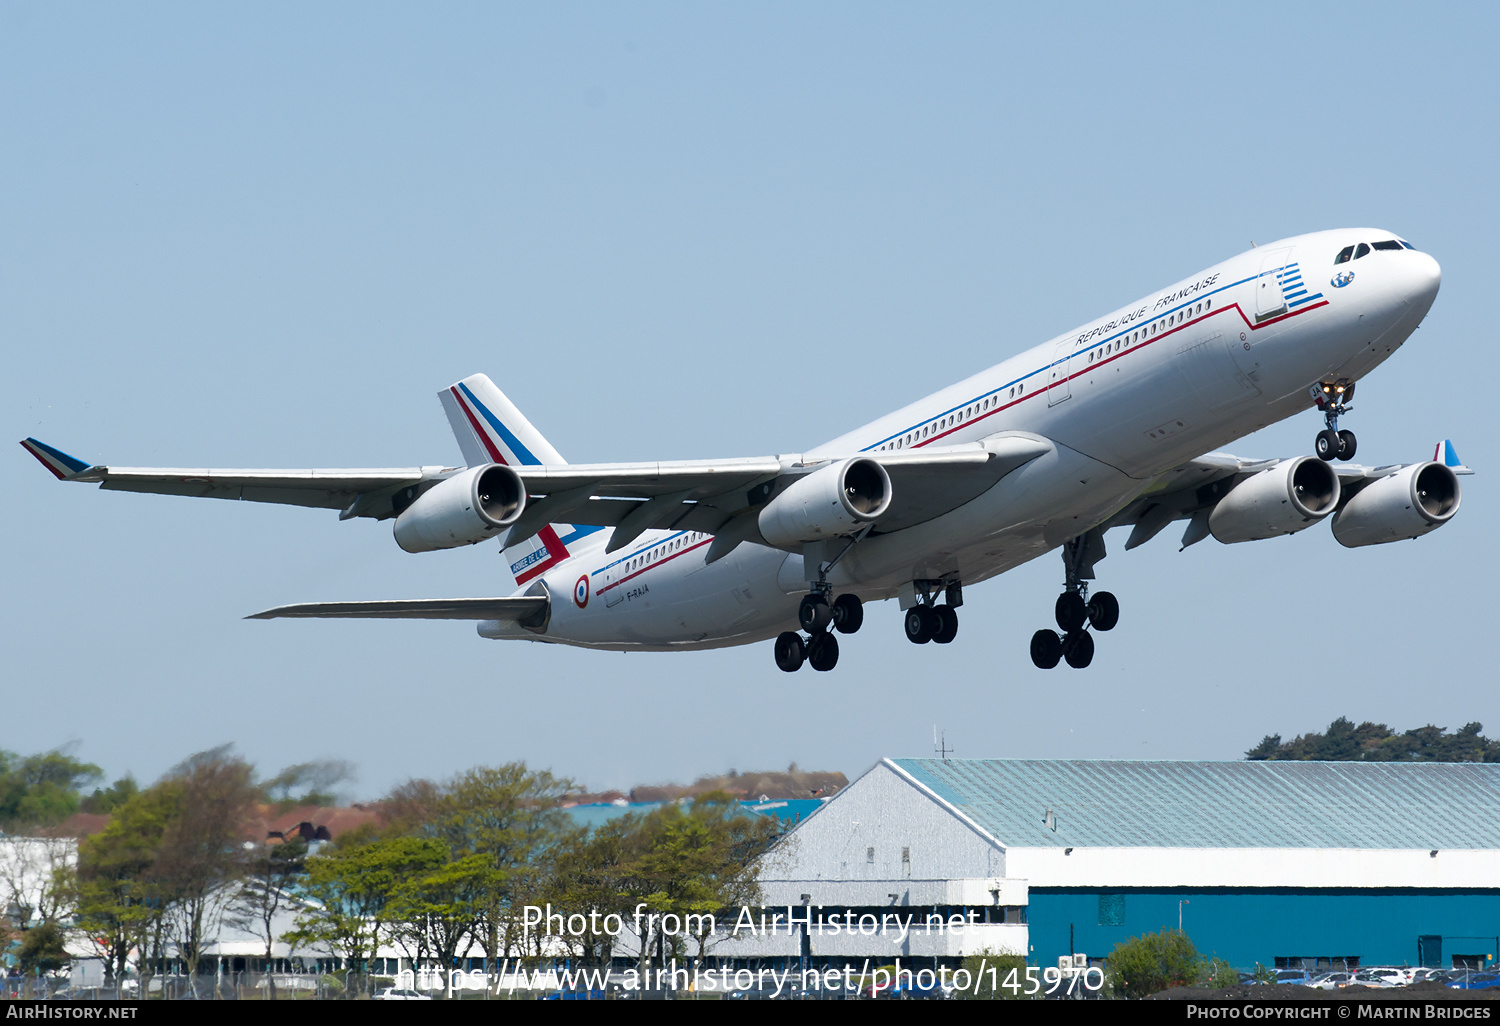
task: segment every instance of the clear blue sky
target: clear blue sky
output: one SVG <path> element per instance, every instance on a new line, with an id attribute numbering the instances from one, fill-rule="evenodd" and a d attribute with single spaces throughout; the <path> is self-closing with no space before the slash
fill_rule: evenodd
<path id="1" fill-rule="evenodd" d="M 1319 730 L 1338 714 L 1407 726 L 1500 721 L 1491 654 L 1496 536 L 1495 330 L 1483 313 L 1496 277 L 1496 7 L 1484 4 L 1175 5 L 79 4 L 0 5 L 0 312 L 6 358 L 0 404 L 12 440 L 34 435 L 86 460 L 148 466 L 378 467 L 458 460 L 434 392 L 464 375 L 489 372 L 571 461 L 750 456 L 805 448 L 1261 241 L 1335 226 L 1386 226 L 1438 257 L 1445 280 L 1432 314 L 1409 344 L 1361 386 L 1354 416 L 1362 462 L 1412 461 L 1448 435 L 1474 468 L 1456 521 L 1424 540 L 1347 552 L 1322 527 L 1273 542 L 1176 550 L 1175 529 L 1128 555 L 1118 534 L 1099 573 L 1124 610 L 1087 672 L 1033 670 L 1025 644 L 1049 619 L 1062 574 L 1056 555 L 968 591 L 959 640 L 947 648 L 907 644 L 893 603 L 874 607 L 833 674 L 780 674 L 767 645 L 692 655 L 624 655 L 482 641 L 463 623 L 245 622 L 242 615 L 288 601 L 503 594 L 510 580 L 489 546 L 411 557 L 394 546 L 388 525 L 295 508 L 118 494 L 59 484 L 12 441 L 3 453 L 0 747 L 30 752 L 76 741 L 80 757 L 149 781 L 188 753 L 231 740 L 265 772 L 316 757 L 354 760 L 359 792 L 517 758 L 599 788 L 790 763 L 857 773 L 881 756 L 925 756 L 936 724 L 961 757 L 1235 758 L 1266 734 Z M 1307 453 L 1319 422 L 1311 412 L 1233 446 L 1243 456 Z"/>

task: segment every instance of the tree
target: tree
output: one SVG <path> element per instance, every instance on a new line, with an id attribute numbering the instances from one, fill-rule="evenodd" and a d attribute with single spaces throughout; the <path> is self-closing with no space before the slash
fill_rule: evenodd
<path id="1" fill-rule="evenodd" d="M 110 814 L 139 792 L 140 788 L 133 776 L 128 775 L 117 780 L 108 788 L 96 788 L 91 794 L 81 800 L 79 808 L 82 812 L 94 814 Z"/>
<path id="2" fill-rule="evenodd" d="M 631 917 L 630 897 L 623 883 L 623 869 L 630 855 L 631 834 L 639 829 L 640 817 L 624 816 L 607 822 L 594 829 L 578 828 L 568 833 L 554 848 L 550 871 L 537 897 L 537 904 L 584 914 L 584 929 L 578 933 L 567 932 L 553 939 L 560 941 L 585 965 L 604 965 L 613 957 L 614 935 L 606 928 L 605 917 L 618 914 L 622 923 Z"/>
<path id="3" fill-rule="evenodd" d="M 515 762 L 496 767 L 475 767 L 440 785 L 427 781 L 412 781 L 396 789 L 387 801 L 388 830 L 442 841 L 450 860 L 465 867 L 432 876 L 432 886 L 472 905 L 472 930 L 491 966 L 514 949 L 521 937 L 520 908 L 535 901 L 547 877 L 549 861 L 572 825 L 561 808 L 562 800 L 576 789 L 572 782 Z M 452 944 L 434 944 L 434 953 L 451 960 Z M 414 889 L 408 897 L 418 904 L 433 895 L 430 889 L 424 899 Z"/>
<path id="4" fill-rule="evenodd" d="M 1444 727 L 1428 725 L 1396 734 L 1387 725 L 1365 721 L 1356 726 L 1348 718 L 1340 717 L 1332 722 L 1325 732 L 1299 735 L 1289 742 L 1283 742 L 1280 735 L 1268 735 L 1257 745 L 1245 753 L 1246 760 L 1389 761 L 1461 762 L 1500 762 L 1500 742 L 1482 737 L 1482 724 L 1472 721 L 1450 735 Z"/>
<path id="5" fill-rule="evenodd" d="M 1122 941 L 1108 956 L 1108 981 L 1117 995 L 1128 998 L 1140 998 L 1174 987 L 1197 985 L 1203 976 L 1206 964 L 1186 934 L 1180 930 L 1164 930 L 1158 933 L 1148 934 Z"/>
<path id="6" fill-rule="evenodd" d="M 440 841 L 405 837 L 371 839 L 354 835 L 307 859 L 305 892 L 314 901 L 299 914 L 295 929 L 285 938 L 295 944 L 325 943 L 345 958 L 351 972 L 363 972 L 384 938 L 391 936 L 398 892 L 405 881 L 430 871 L 446 862 L 446 850 Z M 352 985 L 346 993 L 354 994 Z"/>
<path id="7" fill-rule="evenodd" d="M 966 956 L 961 967 L 968 972 L 973 983 L 969 988 L 955 992 L 956 998 L 975 1000 L 1042 1000 L 1045 996 L 1045 990 L 1028 980 L 1027 973 L 1028 964 L 1025 955 L 993 952 L 987 949 L 983 952 Z M 1035 986 L 1035 993 L 1026 993 Z"/>
<path id="8" fill-rule="evenodd" d="M 166 941 L 173 939 L 190 975 L 195 973 L 205 945 L 216 931 L 218 919 L 234 894 L 240 867 L 240 832 L 257 793 L 250 765 L 228 753 L 228 746 L 191 756 L 152 787 L 129 797 L 115 811 L 106 830 L 80 843 L 77 890 L 80 925 L 100 942 L 116 975 L 123 974 L 127 954 L 133 947 L 141 953 L 143 977 L 163 955 Z"/>
<path id="9" fill-rule="evenodd" d="M 176 809 L 176 789 L 158 786 L 132 796 L 115 813 L 104 831 L 80 841 L 75 889 L 78 926 L 94 940 L 104 956 L 112 979 L 123 979 L 127 957 L 132 949 L 140 951 L 143 981 L 149 977 L 152 963 L 161 956 L 160 943 L 165 904 L 153 871 L 168 823 Z"/>
<path id="10" fill-rule="evenodd" d="M 669 944 L 676 950 L 683 935 L 670 936 L 660 915 L 675 915 L 679 924 L 696 940 L 700 959 L 712 940 L 708 917 L 726 908 L 759 904 L 760 897 L 755 865 L 781 831 L 777 822 L 769 817 L 750 817 L 724 792 L 712 792 L 696 798 L 691 805 L 669 804 L 640 819 L 625 837 L 625 854 L 615 871 L 621 896 L 628 898 L 633 922 L 635 904 L 645 904 L 658 918 L 642 917 L 639 962 L 643 980 L 651 962 L 652 947 L 664 963 Z"/>
<path id="11" fill-rule="evenodd" d="M 304 875 L 308 844 L 298 836 L 282 843 L 261 845 L 245 858 L 242 869 L 242 878 L 233 910 L 233 921 L 243 928 L 253 930 L 265 939 L 265 958 L 269 969 L 273 969 L 274 921 L 278 913 L 288 906 L 293 891 Z M 269 977 L 269 998 L 276 1000 L 275 974 L 273 970 Z"/>
<path id="12" fill-rule="evenodd" d="M 0 829 L 13 833 L 58 823 L 78 810 L 80 803 L 79 788 L 101 776 L 100 767 L 78 761 L 62 750 L 23 757 L 0 750 Z"/>
<path id="13" fill-rule="evenodd" d="M 58 922 L 50 920 L 23 932 L 17 956 L 21 972 L 25 975 L 53 972 L 66 966 L 69 960 L 65 947 L 64 931 Z"/>
<path id="14" fill-rule="evenodd" d="M 218 922 L 235 893 L 241 867 L 241 833 L 249 812 L 260 793 L 254 782 L 253 767 L 230 754 L 227 746 L 196 754 L 174 768 L 161 786 L 176 800 L 173 812 L 164 829 L 152 872 L 167 907 L 179 953 L 190 977 L 195 976 L 203 949 L 217 931 Z"/>
<path id="15" fill-rule="evenodd" d="M 497 882 L 497 872 L 486 854 L 476 852 L 454 861 L 445 847 L 433 848 L 434 857 L 423 869 L 398 885 L 392 897 L 389 913 L 394 930 L 415 943 L 414 959 L 429 955 L 445 968 L 454 967 L 459 945 L 472 936 Z"/>
<path id="16" fill-rule="evenodd" d="M 337 785 L 353 780 L 355 774 L 353 764 L 343 760 L 321 760 L 297 764 L 288 767 L 261 785 L 269 801 L 285 809 L 306 805 L 333 805 L 337 800 Z"/>

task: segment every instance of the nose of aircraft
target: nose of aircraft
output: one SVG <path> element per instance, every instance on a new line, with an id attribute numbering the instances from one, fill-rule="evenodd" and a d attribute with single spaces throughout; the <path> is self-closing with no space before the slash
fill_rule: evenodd
<path id="1" fill-rule="evenodd" d="M 1407 295 L 1407 302 L 1427 306 L 1432 303 L 1439 289 L 1441 281 L 1441 270 L 1437 261 L 1428 254 L 1409 250 L 1405 255 L 1406 259 L 1406 274 L 1409 279 Z"/>

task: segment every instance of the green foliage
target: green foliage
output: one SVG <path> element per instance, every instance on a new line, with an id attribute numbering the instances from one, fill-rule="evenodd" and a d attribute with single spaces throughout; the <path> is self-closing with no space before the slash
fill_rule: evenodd
<path id="1" fill-rule="evenodd" d="M 1204 974 L 1207 985 L 1221 989 L 1236 986 L 1240 983 L 1238 971 L 1224 959 L 1215 957 L 1208 961 Z"/>
<path id="2" fill-rule="evenodd" d="M 1185 933 L 1179 930 L 1166 930 L 1124 940 L 1108 955 L 1108 981 L 1117 995 L 1128 998 L 1139 998 L 1173 987 L 1196 985 L 1207 976 L 1207 965 Z"/>
<path id="3" fill-rule="evenodd" d="M 1289 742 L 1283 742 L 1280 735 L 1268 735 L 1257 745 L 1245 753 L 1246 760 L 1358 761 L 1479 762 L 1500 762 L 1500 742 L 1482 737 L 1482 723 L 1471 722 L 1449 735 L 1447 728 L 1428 725 L 1396 734 L 1386 725 L 1366 721 L 1357 725 L 1341 716 L 1332 722 L 1326 732 L 1300 735 Z"/>
<path id="4" fill-rule="evenodd" d="M 131 798 L 140 792 L 139 786 L 132 776 L 128 775 L 116 781 L 108 789 L 96 788 L 91 794 L 80 801 L 80 811 L 93 814 L 111 814 Z"/>
<path id="5" fill-rule="evenodd" d="M 228 753 L 227 747 L 192 755 L 155 785 L 126 799 L 115 811 L 106 829 L 80 843 L 77 875 L 78 922 L 89 934 L 103 939 L 117 973 L 123 971 L 126 954 L 134 947 L 148 958 L 160 957 L 165 940 L 174 941 L 191 974 L 195 970 L 219 905 L 240 873 L 239 834 L 257 793 L 250 765 Z"/>
<path id="6" fill-rule="evenodd" d="M 1043 996 L 1040 986 L 1037 994 L 1025 994 L 1031 985 L 1027 978 L 1027 961 L 1024 956 L 1013 954 L 998 954 L 987 950 L 981 953 L 967 956 L 962 965 L 975 983 L 965 991 L 956 991 L 954 996 L 959 999 L 982 1000 L 1040 1000 Z M 1008 980 L 1013 986 L 1004 986 Z"/>
<path id="7" fill-rule="evenodd" d="M 363 843 L 341 843 L 307 859 L 305 893 L 319 904 L 308 906 L 298 917 L 296 927 L 285 939 L 295 944 L 319 943 L 328 945 L 353 964 L 362 967 L 392 930 L 392 907 L 403 884 L 444 864 L 448 850 L 441 841 L 397 836 Z"/>
<path id="8" fill-rule="evenodd" d="M 1261 963 L 1257 962 L 1254 971 L 1254 981 L 1258 984 L 1273 984 L 1277 982 L 1276 970 Z"/>
<path id="9" fill-rule="evenodd" d="M 22 933 L 17 957 L 22 974 L 28 975 L 36 973 L 50 973 L 65 967 L 70 961 L 65 949 L 64 931 L 56 921 L 48 921 Z"/>
<path id="10" fill-rule="evenodd" d="M 78 810 L 80 805 L 79 789 L 103 775 L 99 767 L 79 761 L 61 751 L 53 751 L 24 757 L 0 750 L 0 829 L 10 832 L 33 827 L 56 824 Z"/>
<path id="11" fill-rule="evenodd" d="M 261 784 L 267 800 L 284 811 L 300 806 L 328 806 L 337 803 L 337 786 L 354 778 L 353 764 L 340 760 L 322 760 L 292 765 Z"/>
<path id="12" fill-rule="evenodd" d="M 163 888 L 153 872 L 167 826 L 176 812 L 181 790 L 174 786 L 159 785 L 129 798 L 114 814 L 104 830 L 80 842 L 77 871 L 77 925 L 89 935 L 103 940 L 113 977 L 122 978 L 127 955 L 133 947 L 146 955 L 152 952 L 149 942 L 153 935 L 159 936 L 164 911 Z"/>

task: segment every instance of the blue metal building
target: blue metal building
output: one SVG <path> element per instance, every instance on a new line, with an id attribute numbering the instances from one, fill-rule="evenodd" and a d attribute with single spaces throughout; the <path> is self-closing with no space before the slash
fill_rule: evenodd
<path id="1" fill-rule="evenodd" d="M 788 835 L 782 859 L 762 877 L 769 895 L 796 895 L 822 907 L 868 893 L 892 908 L 933 903 L 920 895 L 947 881 L 946 893 L 976 895 L 949 909 L 994 926 L 943 943 L 931 953 L 951 958 L 986 948 L 1002 936 L 1042 966 L 1072 952 L 1102 959 L 1123 939 L 1181 925 L 1199 948 L 1243 968 L 1261 964 L 1493 964 L 1500 947 L 1500 765 L 1461 764 L 1266 762 L 1160 762 L 918 759 L 881 761 Z M 986 893 L 1010 909 L 1003 914 L 983 906 Z"/>

